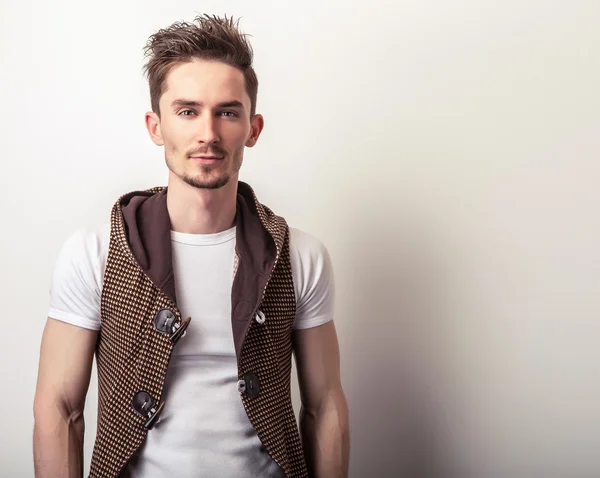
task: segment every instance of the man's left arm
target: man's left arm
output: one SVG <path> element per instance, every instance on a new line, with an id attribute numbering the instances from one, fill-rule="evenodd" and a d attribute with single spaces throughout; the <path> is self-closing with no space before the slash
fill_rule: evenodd
<path id="1" fill-rule="evenodd" d="M 302 405 L 300 412 L 300 430 L 310 478 L 347 478 L 350 446 L 349 429 L 349 412 L 340 377 L 340 358 L 338 342 L 334 322 L 330 321 L 321 326 L 293 331 L 294 350 Z"/>

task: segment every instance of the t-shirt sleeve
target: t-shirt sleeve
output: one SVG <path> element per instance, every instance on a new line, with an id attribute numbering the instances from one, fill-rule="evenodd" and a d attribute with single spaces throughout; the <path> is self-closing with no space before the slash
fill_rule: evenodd
<path id="1" fill-rule="evenodd" d="M 100 305 L 102 277 L 102 245 L 98 232 L 93 230 L 79 230 L 71 235 L 64 243 L 58 255 L 54 268 L 50 290 L 50 301 L 48 315 L 51 318 L 74 325 L 93 330 L 99 330 L 101 322 L 100 317 Z"/>
<path id="2" fill-rule="evenodd" d="M 334 314 L 335 293 L 334 274 L 332 263 L 328 250 L 322 242 L 313 236 L 294 228 L 290 228 L 290 258 L 296 296 L 296 317 L 293 328 L 297 330 L 315 327 L 333 320 Z"/>

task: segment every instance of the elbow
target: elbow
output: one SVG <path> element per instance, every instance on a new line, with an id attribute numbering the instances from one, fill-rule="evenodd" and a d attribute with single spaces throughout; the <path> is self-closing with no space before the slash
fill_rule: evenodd
<path id="1" fill-rule="evenodd" d="M 83 405 L 71 403 L 65 399 L 51 395 L 39 393 L 35 395 L 33 406 L 34 428 L 36 435 L 44 435 L 54 433 L 56 429 L 66 424 L 68 427 L 83 428 Z"/>
<path id="2" fill-rule="evenodd" d="M 340 389 L 335 395 L 331 401 L 330 410 L 331 408 L 330 416 L 333 416 L 343 441 L 346 442 L 349 438 L 350 429 L 349 422 L 349 408 L 343 391 Z"/>
<path id="3" fill-rule="evenodd" d="M 336 401 L 336 406 L 339 424 L 340 428 L 346 436 L 349 432 L 349 409 L 346 398 L 342 390 L 340 390 L 339 394 L 335 401 Z"/>
<path id="4" fill-rule="evenodd" d="M 330 391 L 321 398 L 318 402 L 310 403 L 303 403 L 301 409 L 301 414 L 308 418 L 315 420 L 326 417 L 328 421 L 335 421 L 338 428 L 346 433 L 349 429 L 349 409 L 345 395 L 342 389 L 338 388 Z"/>

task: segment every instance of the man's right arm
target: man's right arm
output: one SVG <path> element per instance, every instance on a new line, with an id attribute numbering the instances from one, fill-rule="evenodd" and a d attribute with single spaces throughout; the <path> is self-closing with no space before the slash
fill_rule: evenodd
<path id="1" fill-rule="evenodd" d="M 35 474 L 35 478 L 79 478 L 83 476 L 83 447 L 84 425 L 83 411 L 91 373 L 91 368 L 98 335 L 98 331 L 91 330 L 48 318 L 42 338 L 37 385 L 34 402 L 34 415 L 35 421 L 33 442 Z"/>

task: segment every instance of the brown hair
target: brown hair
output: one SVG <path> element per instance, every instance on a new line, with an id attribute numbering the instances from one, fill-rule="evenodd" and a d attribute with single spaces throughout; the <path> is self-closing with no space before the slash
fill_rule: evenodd
<path id="1" fill-rule="evenodd" d="M 152 110 L 160 116 L 159 101 L 161 96 L 164 92 L 166 78 L 172 67 L 179 63 L 188 62 L 196 59 L 217 60 L 237 68 L 244 73 L 246 89 L 251 101 L 251 116 L 255 114 L 258 85 L 258 79 L 252 66 L 253 54 L 252 47 L 246 39 L 246 34 L 241 33 L 238 28 L 239 20 L 234 22 L 232 18 L 203 15 L 196 17 L 192 23 L 184 22 L 176 22 L 150 36 L 144 49 L 145 55 L 149 60 L 144 69 L 148 77 Z"/>

